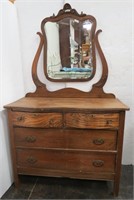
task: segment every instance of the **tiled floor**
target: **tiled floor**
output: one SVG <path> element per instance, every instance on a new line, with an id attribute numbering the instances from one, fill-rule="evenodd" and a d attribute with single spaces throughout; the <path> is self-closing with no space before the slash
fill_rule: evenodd
<path id="1" fill-rule="evenodd" d="M 115 198 L 113 197 L 111 193 L 112 189 L 112 182 L 98 181 L 79 180 L 60 178 L 38 177 L 26 176 L 21 176 L 21 184 L 19 188 L 20 189 L 16 189 L 13 184 L 3 196 L 2 199 L 133 199 L 133 166 L 129 165 L 130 166 L 122 166 L 122 173 L 120 185 L 120 189 L 119 196 Z"/>

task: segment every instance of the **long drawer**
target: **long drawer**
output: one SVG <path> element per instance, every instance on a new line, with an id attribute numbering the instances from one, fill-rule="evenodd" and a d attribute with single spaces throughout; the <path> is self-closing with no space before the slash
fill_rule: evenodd
<path id="1" fill-rule="evenodd" d="M 13 124 L 17 126 L 32 127 L 37 127 L 52 128 L 50 127 L 59 128 L 63 127 L 70 128 L 93 128 L 97 129 L 104 128 L 102 129 L 109 128 L 118 128 L 119 126 L 119 114 L 117 113 L 101 113 L 97 114 L 79 113 L 65 113 L 64 116 L 64 121 L 62 113 L 32 113 L 18 112 L 14 112 L 16 113 L 12 113 L 12 118 Z"/>
<path id="2" fill-rule="evenodd" d="M 17 147 L 21 147 L 48 148 L 54 148 L 81 149 L 102 150 L 115 150 L 116 148 L 116 139 L 117 135 L 116 131 L 106 130 L 78 130 L 72 129 L 74 130 L 58 129 L 44 129 L 26 128 L 22 128 L 16 127 L 15 129 L 14 127 L 15 137 L 15 143 Z"/>
<path id="3" fill-rule="evenodd" d="M 57 150 L 37 150 L 21 149 L 17 149 L 17 167 L 25 168 L 29 168 L 50 169 L 57 170 L 55 169 L 62 170 L 66 170 L 70 171 L 75 169 L 75 171 L 82 172 L 82 171 L 87 172 L 85 171 L 96 172 L 100 172 L 111 173 L 115 171 L 115 154 L 103 153 L 90 153 L 87 151 L 79 151 L 69 150 L 71 151 L 63 150 L 65 151 Z"/>
<path id="4" fill-rule="evenodd" d="M 118 128 L 119 126 L 119 114 L 117 113 L 101 113 L 97 114 L 79 113 L 66 113 L 65 116 L 65 125 L 66 127 L 77 128 L 96 128 L 100 129 L 101 128 L 105 129 L 106 128 Z"/>
<path id="5" fill-rule="evenodd" d="M 12 114 L 12 117 L 13 125 L 27 127 L 38 127 L 42 128 L 40 127 L 48 128 L 52 127 L 57 128 L 61 128 L 63 125 L 63 118 L 61 113 L 30 113 L 20 112 L 16 112 Z"/>

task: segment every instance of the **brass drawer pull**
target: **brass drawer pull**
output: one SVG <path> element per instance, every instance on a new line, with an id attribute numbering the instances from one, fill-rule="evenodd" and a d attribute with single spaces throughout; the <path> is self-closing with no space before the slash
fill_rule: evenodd
<path id="1" fill-rule="evenodd" d="M 27 142 L 32 143 L 36 141 L 36 137 L 34 136 L 27 136 L 25 139 Z"/>
<path id="2" fill-rule="evenodd" d="M 23 116 L 19 116 L 18 118 L 17 116 L 17 121 L 20 122 L 25 120 L 25 117 Z"/>
<path id="3" fill-rule="evenodd" d="M 49 123 L 49 127 L 53 127 L 54 125 L 54 119 L 50 119 Z"/>
<path id="4" fill-rule="evenodd" d="M 104 144 L 104 139 L 100 138 L 96 138 L 98 139 L 94 139 L 93 142 L 95 145 L 100 145 Z"/>
<path id="5" fill-rule="evenodd" d="M 106 124 L 108 125 L 112 124 L 113 121 L 111 120 L 106 120 Z"/>
<path id="6" fill-rule="evenodd" d="M 92 164 L 94 165 L 92 166 L 98 167 L 102 167 L 104 165 L 104 161 L 100 160 L 94 160 Z"/>
<path id="7" fill-rule="evenodd" d="M 30 164 L 35 164 L 37 161 L 37 159 L 31 156 L 27 158 L 27 162 Z"/>

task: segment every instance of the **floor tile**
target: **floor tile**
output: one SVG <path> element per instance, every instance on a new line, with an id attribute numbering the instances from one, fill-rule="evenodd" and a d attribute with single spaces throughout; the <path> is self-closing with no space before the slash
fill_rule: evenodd
<path id="1" fill-rule="evenodd" d="M 32 189 L 35 183 L 36 183 L 37 177 L 29 176 L 20 176 L 20 184 L 18 188 L 15 187 L 14 184 L 10 187 L 8 191 L 3 195 L 2 199 L 28 199 Z"/>
<path id="2" fill-rule="evenodd" d="M 133 199 L 133 167 L 134 166 L 130 165 L 128 166 L 122 166 L 122 171 L 119 196 L 115 198 L 113 197 L 112 192 L 112 182 L 103 181 L 85 180 L 70 179 L 64 178 L 41 177 L 27 176 L 20 176 L 21 182 L 20 186 L 17 190 L 13 184 L 1 199 Z"/>

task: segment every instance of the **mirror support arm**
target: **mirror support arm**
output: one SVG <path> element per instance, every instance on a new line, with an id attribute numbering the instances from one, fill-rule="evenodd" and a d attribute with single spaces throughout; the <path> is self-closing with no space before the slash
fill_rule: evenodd
<path id="1" fill-rule="evenodd" d="M 107 80 L 108 76 L 108 67 L 106 59 L 99 43 L 98 36 L 100 32 L 101 34 L 102 30 L 98 30 L 95 35 L 95 44 L 99 55 L 101 60 L 102 66 L 102 75 L 99 81 L 95 84 L 93 85 L 96 87 L 103 87 L 105 84 Z"/>
<path id="2" fill-rule="evenodd" d="M 36 87 L 36 91 L 33 93 L 28 93 L 27 92 L 26 97 L 38 96 L 38 94 L 46 93 L 46 85 L 41 82 L 38 77 L 37 72 L 37 67 L 39 59 L 44 43 L 44 39 L 42 33 L 38 32 L 36 33 L 39 35 L 40 39 L 40 43 L 37 51 L 34 58 L 32 66 L 32 78 L 34 83 Z"/>
<path id="3" fill-rule="evenodd" d="M 42 86 L 43 83 L 39 80 L 37 73 L 37 67 L 40 55 L 43 47 L 44 41 L 43 35 L 39 32 L 36 33 L 40 36 L 40 43 L 34 59 L 33 61 L 32 68 L 32 77 L 33 81 L 37 87 L 40 86 Z"/>
<path id="4" fill-rule="evenodd" d="M 98 96 L 104 96 L 106 95 L 110 97 L 111 99 L 111 97 L 115 98 L 115 95 L 111 94 L 107 94 L 103 91 L 103 87 L 105 84 L 107 80 L 108 76 L 108 67 L 106 59 L 100 45 L 98 38 L 99 33 L 103 32 L 101 31 L 103 30 L 98 30 L 95 35 L 95 43 L 98 53 L 99 54 L 102 66 L 102 73 L 101 77 L 98 82 L 94 84 L 92 88 L 91 93 L 95 93 L 94 92 L 98 94 Z"/>

